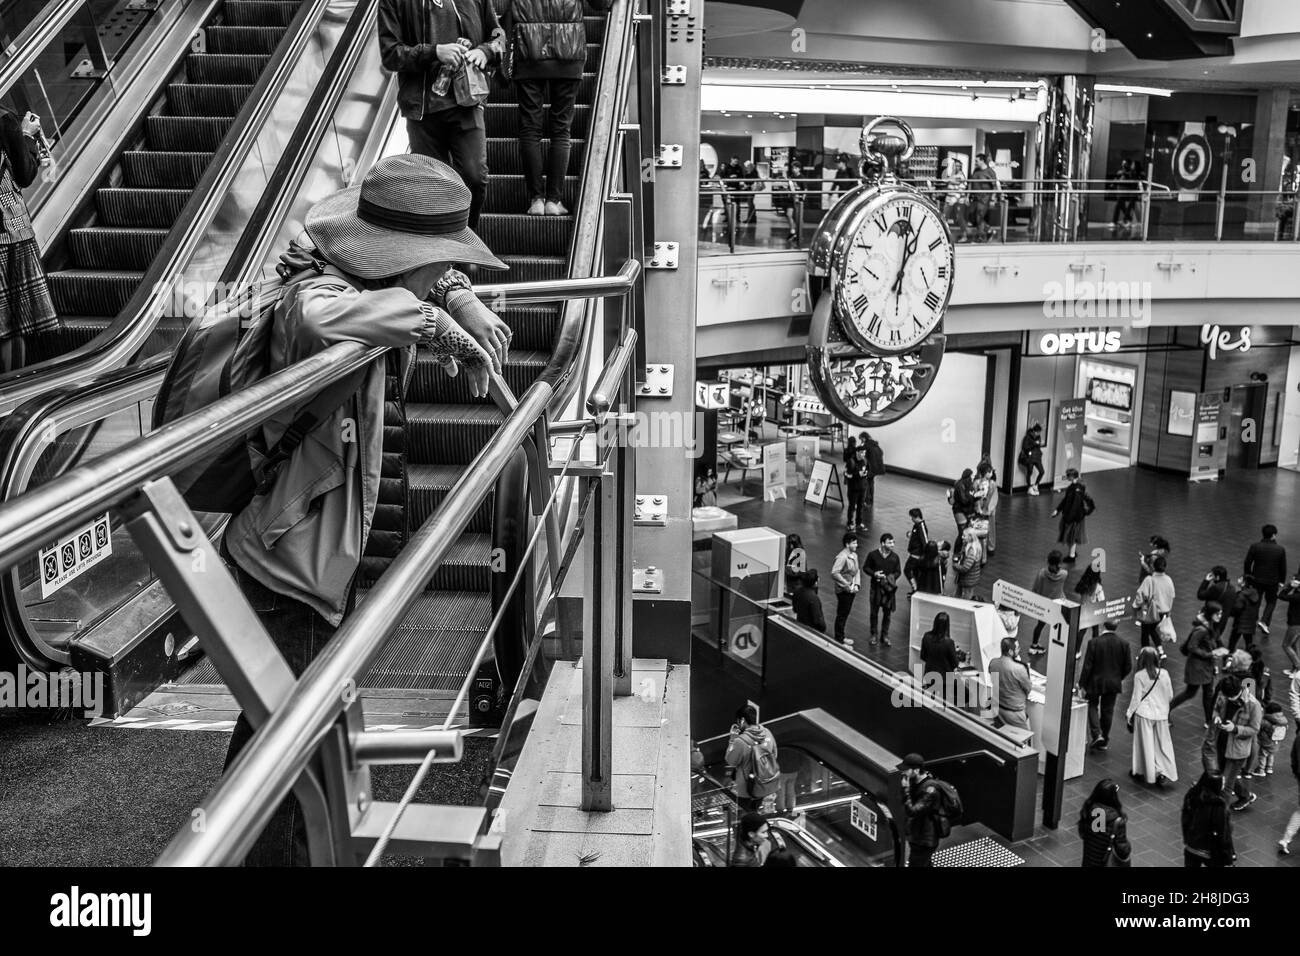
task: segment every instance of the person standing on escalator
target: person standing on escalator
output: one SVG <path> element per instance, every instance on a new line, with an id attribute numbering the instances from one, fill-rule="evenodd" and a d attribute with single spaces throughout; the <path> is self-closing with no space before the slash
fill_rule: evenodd
<path id="1" fill-rule="evenodd" d="M 57 331 L 60 325 L 49 291 L 38 245 L 27 208 L 20 192 L 34 181 L 41 166 L 49 162 L 42 157 L 39 145 L 41 130 L 39 118 L 29 112 L 22 120 L 8 110 L 0 108 L 0 284 L 0 372 L 16 369 L 24 364 L 27 339 Z"/>
<path id="2" fill-rule="evenodd" d="M 520 114 L 520 146 L 530 205 L 527 214 L 560 216 L 569 214 L 562 197 L 569 163 L 572 121 L 586 60 L 586 37 L 583 0 L 511 0 L 505 13 L 506 67 L 518 95 Z M 541 141 L 546 102 L 550 104 L 550 141 L 544 166 Z M 597 13 L 607 10 L 611 0 L 586 0 L 586 6 Z"/>
<path id="3" fill-rule="evenodd" d="M 446 373 L 467 375 L 474 397 L 487 395 L 490 370 L 499 370 L 507 357 L 510 329 L 478 300 L 465 276 L 447 265 L 452 262 L 475 263 L 490 270 L 506 268 L 466 225 L 471 199 L 469 190 L 449 166 L 423 155 L 398 155 L 378 161 L 359 184 L 315 203 L 306 216 L 305 231 L 314 249 L 292 244 L 276 269 L 287 284 L 274 310 L 270 372 L 279 371 L 343 341 L 397 350 L 358 373 L 355 392 L 297 442 L 270 486 L 230 519 L 221 544 L 221 557 L 294 674 L 300 675 L 329 641 L 354 603 L 356 577 L 384 489 L 385 405 L 391 388 L 401 389 L 416 346 L 427 348 Z M 295 799 L 282 802 L 245 862 L 251 865 L 307 865 L 306 831 Z M 300 409 L 262 423 L 269 447 L 279 443 Z M 242 713 L 235 726 L 226 760 L 228 767 L 254 733 Z"/>
<path id="4" fill-rule="evenodd" d="M 483 102 L 487 95 L 472 96 L 464 77 L 477 75 L 486 90 L 487 67 L 501 58 L 505 35 L 492 0 L 380 0 L 377 18 L 382 66 L 399 75 L 398 105 L 407 126 L 411 153 L 429 156 L 451 165 L 472 193 L 467 227 L 476 228 L 488 185 L 487 137 Z"/>

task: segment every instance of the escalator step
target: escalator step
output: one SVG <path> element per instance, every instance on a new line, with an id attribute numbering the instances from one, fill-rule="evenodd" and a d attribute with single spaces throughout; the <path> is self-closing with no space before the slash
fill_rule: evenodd
<path id="1" fill-rule="evenodd" d="M 491 590 L 491 535 L 486 533 L 465 533 L 453 544 L 439 570 L 433 577 L 431 587 L 435 590 L 449 591 L 486 592 Z"/>
<path id="2" fill-rule="evenodd" d="M 507 214 L 497 213 L 481 214 L 476 231 L 490 249 L 526 251 L 539 256 L 568 256 L 571 236 L 574 224 L 574 216 L 533 216 L 522 213 Z"/>
<path id="3" fill-rule="evenodd" d="M 512 347 L 517 350 L 534 350 L 549 351 L 553 346 L 560 319 L 560 307 L 557 303 L 540 305 L 500 309 L 499 314 L 513 330 Z"/>
<path id="4" fill-rule="evenodd" d="M 216 54 L 269 54 L 273 53 L 285 32 L 284 28 L 277 26 L 211 26 L 206 28 L 206 52 Z"/>
<path id="5" fill-rule="evenodd" d="M 150 150 L 167 151 L 215 151 L 232 125 L 233 117 L 165 116 L 154 115 L 146 118 L 146 139 Z"/>
<path id="6" fill-rule="evenodd" d="M 412 528 L 417 528 L 432 515 L 464 472 L 464 467 L 451 465 L 435 465 L 411 463 L 408 467 L 410 522 Z M 493 514 L 493 499 L 490 494 L 482 503 L 467 526 L 465 531 L 475 533 L 486 533 L 491 531 Z"/>
<path id="7" fill-rule="evenodd" d="M 79 268 L 139 271 L 147 270 L 159 252 L 168 233 L 167 229 L 121 228 L 96 227 L 71 229 L 68 234 L 68 250 L 73 263 Z"/>
<path id="8" fill-rule="evenodd" d="M 110 317 L 60 315 L 60 333 L 63 343 L 60 353 L 72 350 L 88 343 L 103 331 L 112 321 Z"/>
<path id="9" fill-rule="evenodd" d="M 596 83 L 596 73 L 584 73 L 580 82 L 577 99 L 577 104 L 590 104 L 594 99 Z M 493 91 L 490 101 L 494 103 L 519 103 L 518 87 L 515 83 L 504 84 L 498 89 Z M 549 107 L 549 96 L 546 101 Z"/>
<path id="10" fill-rule="evenodd" d="M 173 83 L 168 86 L 167 93 L 168 108 L 175 116 L 198 117 L 233 117 L 238 112 L 253 89 L 253 85 L 241 85 L 184 83 Z"/>
<path id="11" fill-rule="evenodd" d="M 505 214 L 525 212 L 531 201 L 523 175 L 504 175 L 493 171 L 483 208 L 483 213 Z M 571 175 L 566 177 L 561 192 L 561 199 L 570 211 L 576 208 L 580 184 L 580 175 Z M 574 156 L 570 156 L 570 171 L 577 169 Z"/>
<path id="12" fill-rule="evenodd" d="M 81 315 L 110 314 L 115 316 L 122 311 L 143 280 L 143 272 L 110 272 L 95 270 L 68 269 L 48 273 L 48 282 L 55 309 L 61 315 Z"/>
<path id="13" fill-rule="evenodd" d="M 524 173 L 519 141 L 515 136 L 488 138 L 488 163 L 492 176 L 488 191 L 490 195 L 495 185 L 495 179 L 499 174 L 520 176 Z M 582 139 L 572 139 L 569 166 L 570 172 L 580 172 L 582 159 L 585 153 L 586 141 Z M 543 163 L 549 158 L 549 139 L 543 139 L 542 144 Z"/>
<path id="14" fill-rule="evenodd" d="M 468 672 L 492 619 L 491 596 L 486 592 L 458 591 L 429 591 L 417 598 L 404 620 L 384 645 L 364 682 L 365 686 L 379 688 L 417 688 L 458 690 Z M 359 595 L 359 603 L 364 603 L 364 593 Z"/>
<path id="15" fill-rule="evenodd" d="M 224 54 L 191 54 L 186 57 L 185 65 L 188 82 L 196 84 L 221 83 L 238 84 L 251 84 L 257 81 L 262 71 L 270 60 L 270 55 Z"/>
<path id="16" fill-rule="evenodd" d="M 502 137 L 517 137 L 520 131 L 520 112 L 516 103 L 496 103 L 490 102 L 485 107 L 486 136 L 493 138 Z M 576 105 L 574 111 L 571 128 L 571 138 L 586 138 L 592 109 L 591 105 Z M 543 136 L 549 136 L 549 114 L 543 129 Z"/>
<path id="17" fill-rule="evenodd" d="M 138 150 L 124 152 L 122 156 L 123 186 L 134 188 L 160 188 L 193 189 L 214 156 L 212 151 L 195 152 Z"/>
<path id="18" fill-rule="evenodd" d="M 467 466 L 488 443 L 504 421 L 501 411 L 493 405 L 447 405 L 409 402 L 407 406 L 408 424 L 408 455 L 411 461 Z"/>
<path id="19" fill-rule="evenodd" d="M 466 376 L 449 377 L 428 354 L 422 350 L 416 362 L 408 394 L 410 400 L 431 403 L 469 405 L 491 403 L 491 398 L 473 398 Z M 523 394 L 542 372 L 550 358 L 550 353 L 517 350 L 511 353 L 502 374 L 504 380 L 517 397 Z"/>
<path id="20" fill-rule="evenodd" d="M 103 188 L 96 191 L 96 205 L 99 221 L 103 226 L 118 227 L 168 227 L 173 226 L 193 190 L 180 189 Z"/>
<path id="21" fill-rule="evenodd" d="M 506 281 L 514 282 L 559 279 L 567 275 L 567 257 L 549 257 L 526 255 L 497 255 L 509 268 Z"/>
<path id="22" fill-rule="evenodd" d="M 287 27 L 302 4 L 293 0 L 227 0 L 223 7 L 225 26 L 270 26 Z M 603 30 L 596 35 L 603 36 Z"/>
<path id="23" fill-rule="evenodd" d="M 584 72 L 589 72 L 593 73 L 598 69 L 600 60 L 602 45 L 601 43 L 588 42 L 586 46 L 586 55 L 584 67 Z"/>

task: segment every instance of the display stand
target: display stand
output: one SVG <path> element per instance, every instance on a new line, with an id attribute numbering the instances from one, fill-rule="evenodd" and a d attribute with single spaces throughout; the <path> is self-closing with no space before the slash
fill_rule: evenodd
<path id="1" fill-rule="evenodd" d="M 944 697 L 952 705 L 990 719 L 996 715 L 997 703 L 988 674 L 988 664 L 1000 655 L 1001 640 L 1008 634 L 993 605 L 938 594 L 914 593 L 910 600 L 909 668 L 924 691 L 925 687 L 924 666 L 920 658 L 921 641 L 938 613 L 948 613 L 950 635 L 958 652 L 965 655 L 965 661 L 955 673 L 956 684 L 945 690 Z"/>
<path id="2" fill-rule="evenodd" d="M 814 462 L 804 500 L 817 505 L 823 510 L 828 499 L 836 501 L 843 507 L 845 501 L 837 467 L 834 463 L 820 460 Z M 834 489 L 834 498 L 831 498 L 831 489 Z"/>

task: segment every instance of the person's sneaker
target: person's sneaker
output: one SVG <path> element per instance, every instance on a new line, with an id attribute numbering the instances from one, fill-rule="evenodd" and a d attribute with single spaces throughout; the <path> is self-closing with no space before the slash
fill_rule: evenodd
<path id="1" fill-rule="evenodd" d="M 556 201 L 547 201 L 545 204 L 545 215 L 550 216 L 565 216 L 569 215 L 569 210 L 564 206 L 562 202 Z"/>
<path id="2" fill-rule="evenodd" d="M 1237 801 L 1230 806 L 1233 811 L 1241 811 L 1246 809 L 1258 799 L 1258 794 L 1251 793 L 1246 799 Z"/>
<path id="3" fill-rule="evenodd" d="M 1040 492 L 1037 486 L 1032 485 L 1028 487 L 1027 493 L 1032 496 L 1038 496 Z"/>
<path id="4" fill-rule="evenodd" d="M 887 639 L 882 639 L 881 644 L 885 647 L 891 647 L 892 643 Z"/>
<path id="5" fill-rule="evenodd" d="M 1169 782 L 1167 777 L 1162 773 L 1158 773 L 1155 784 L 1158 788 L 1162 788 Z"/>
<path id="6" fill-rule="evenodd" d="M 1031 648 L 1029 649 L 1029 653 L 1036 656 L 1045 653 L 1044 648 L 1037 645 L 1031 645 Z"/>
<path id="7" fill-rule="evenodd" d="M 1092 746 L 1094 750 L 1103 751 L 1108 750 L 1108 740 L 1103 738 L 1096 740 Z"/>
<path id="8" fill-rule="evenodd" d="M 876 646 L 878 643 L 877 637 L 874 635 L 872 635 L 869 641 L 869 646 Z"/>
<path id="9" fill-rule="evenodd" d="M 1100 744 L 1104 742 L 1104 738 L 1098 736 L 1091 739 L 1089 743 L 1089 747 L 1095 748 Z"/>
<path id="10" fill-rule="evenodd" d="M 532 200 L 526 214 L 533 216 L 541 216 L 546 214 L 546 202 L 541 198 L 536 198 Z"/>
<path id="11" fill-rule="evenodd" d="M 1277 844 L 1279 855 L 1290 855 L 1290 851 L 1289 842 L 1284 840 L 1279 840 Z"/>
<path id="12" fill-rule="evenodd" d="M 1293 678 L 1297 675 L 1297 670 L 1293 669 L 1284 669 L 1283 674 L 1289 678 Z"/>
<path id="13" fill-rule="evenodd" d="M 1258 622 L 1257 627 L 1262 630 L 1265 635 L 1270 635 L 1270 630 L 1269 625 L 1262 622 Z"/>
<path id="14" fill-rule="evenodd" d="M 1248 772 L 1243 772 L 1240 776 L 1244 779 L 1248 779 L 1257 775 L 1252 771 L 1246 771 Z"/>
<path id="15" fill-rule="evenodd" d="M 855 645 L 853 639 L 845 638 L 844 643 L 843 641 L 844 646 L 851 648 Z"/>

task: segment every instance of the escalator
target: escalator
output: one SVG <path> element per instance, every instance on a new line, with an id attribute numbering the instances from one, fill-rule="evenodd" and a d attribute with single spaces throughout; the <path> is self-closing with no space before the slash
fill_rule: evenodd
<path id="1" fill-rule="evenodd" d="M 1233 39 L 1240 34 L 1242 13 L 1241 0 L 1149 0 L 1121 5 L 1113 0 L 1067 0 L 1070 6 L 1093 27 L 1120 41 L 1133 56 L 1145 60 L 1172 60 L 1233 55 Z"/>
<path id="2" fill-rule="evenodd" d="M 191 196 L 302 5 L 300 0 L 226 0 L 201 29 L 191 48 L 150 105 L 143 120 L 127 137 L 118 155 L 73 218 L 73 225 L 44 255 L 51 295 L 64 328 L 39 345 L 37 358 L 48 359 L 85 345 L 102 333 L 135 296 Z M 165 340 L 174 341 L 183 328 L 175 318 L 160 327 Z"/>

